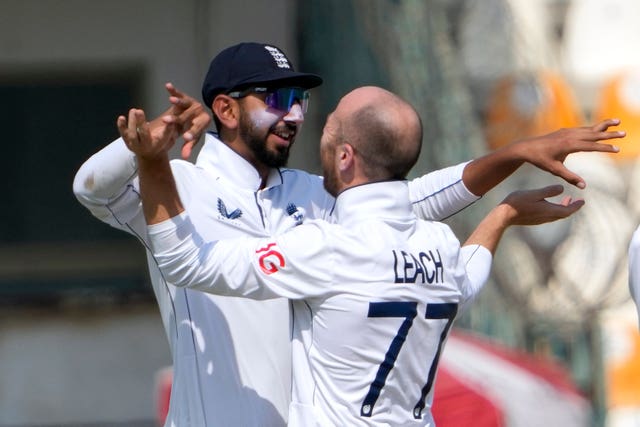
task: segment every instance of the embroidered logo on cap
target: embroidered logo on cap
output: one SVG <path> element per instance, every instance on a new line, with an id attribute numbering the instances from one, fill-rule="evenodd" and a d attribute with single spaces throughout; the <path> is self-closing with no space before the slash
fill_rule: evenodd
<path id="1" fill-rule="evenodd" d="M 277 48 L 270 46 L 265 46 L 265 48 L 272 56 L 276 62 L 276 65 L 280 68 L 285 68 L 290 69 L 291 67 L 285 55 Z"/>

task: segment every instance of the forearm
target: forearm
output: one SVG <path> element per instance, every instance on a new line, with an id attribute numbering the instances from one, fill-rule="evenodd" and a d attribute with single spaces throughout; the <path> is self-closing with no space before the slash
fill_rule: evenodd
<path id="1" fill-rule="evenodd" d="M 496 250 L 501 237 L 506 227 L 502 212 L 496 207 L 490 214 L 486 216 L 463 245 L 461 248 L 461 257 L 465 265 L 466 278 L 462 293 L 462 301 L 461 310 L 466 310 L 473 301 L 489 278 L 493 256 Z"/>
<path id="2" fill-rule="evenodd" d="M 140 189 L 143 206 L 143 212 L 148 225 L 155 224 L 167 220 L 180 214 L 184 209 L 179 196 L 167 153 L 165 153 L 157 158 L 150 159 L 138 158 Z"/>
<path id="3" fill-rule="evenodd" d="M 504 232 L 509 225 L 510 212 L 508 211 L 511 209 L 508 205 L 500 204 L 491 211 L 480 223 L 465 242 L 463 246 L 472 245 L 479 245 L 484 247 L 493 255 L 494 255 Z"/>
<path id="4" fill-rule="evenodd" d="M 463 172 L 462 179 L 467 189 L 477 196 L 482 196 L 500 183 L 516 171 L 526 160 L 522 152 L 522 144 L 515 142 L 479 158 L 474 160 L 467 164 Z"/>

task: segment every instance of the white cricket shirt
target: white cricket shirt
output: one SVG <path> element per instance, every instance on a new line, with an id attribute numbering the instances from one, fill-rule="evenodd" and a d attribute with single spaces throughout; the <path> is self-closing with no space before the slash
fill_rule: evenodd
<path id="1" fill-rule="evenodd" d="M 289 418 L 289 426 L 432 426 L 433 422 L 430 411 L 437 363 L 450 328 L 460 306 L 472 299 L 488 277 L 491 260 L 490 251 L 476 245 L 462 255 L 458 241 L 447 225 L 441 223 L 417 220 L 411 209 L 406 182 L 394 181 L 353 187 L 338 195 L 335 210 L 336 224 L 312 220 L 279 236 L 259 239 L 245 238 L 208 242 L 196 232 L 186 213 L 148 228 L 151 244 L 161 272 L 176 285 L 224 295 L 243 296 L 258 299 L 285 297 L 294 300 L 293 371 L 294 386 Z M 467 264 L 474 273 L 467 275 Z"/>
<path id="2" fill-rule="evenodd" d="M 174 377 L 167 426 L 190 427 L 238 426 L 259 427 L 286 425 L 291 390 L 290 333 L 291 314 L 287 300 L 254 301 L 242 298 L 222 297 L 176 287 L 161 274 L 154 259 L 148 254 L 148 265 L 151 281 L 171 348 Z M 321 178 L 298 170 L 286 169 L 272 170 L 265 189 L 259 190 L 261 180 L 252 165 L 208 133 L 195 164 L 175 159 L 171 163 L 180 196 L 191 220 L 205 240 L 246 236 L 258 237 L 279 234 L 309 218 L 329 218 L 335 200 L 323 190 Z M 98 219 L 134 235 L 148 248 L 148 240 L 140 200 L 135 158 L 119 138 L 83 163 L 74 180 L 74 194 Z M 461 180 L 464 163 L 426 175 L 411 182 L 409 186 L 414 207 L 419 216 L 437 219 L 451 215 L 478 199 L 465 188 Z"/>

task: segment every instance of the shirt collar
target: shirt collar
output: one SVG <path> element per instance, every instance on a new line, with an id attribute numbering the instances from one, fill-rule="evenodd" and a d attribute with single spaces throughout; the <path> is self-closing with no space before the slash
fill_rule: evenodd
<path id="1" fill-rule="evenodd" d="M 408 181 L 385 181 L 360 185 L 346 189 L 338 195 L 334 209 L 334 216 L 339 224 L 355 224 L 362 220 L 374 218 L 406 218 L 413 215 L 412 208 L 409 197 Z"/>
<path id="2" fill-rule="evenodd" d="M 230 148 L 223 142 L 213 132 L 207 132 L 205 136 L 204 143 L 197 157 L 196 165 L 205 169 L 213 172 L 240 187 L 256 191 L 260 188 L 261 182 L 261 178 L 257 170 L 247 161 L 241 156 Z M 279 168 L 271 168 L 267 181 L 266 189 L 282 184 L 282 177 Z"/>

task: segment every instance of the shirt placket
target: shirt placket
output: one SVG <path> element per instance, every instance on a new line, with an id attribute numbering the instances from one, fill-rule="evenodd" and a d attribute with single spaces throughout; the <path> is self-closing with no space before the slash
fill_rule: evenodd
<path id="1" fill-rule="evenodd" d="M 271 200 L 267 197 L 269 189 L 265 190 L 258 190 L 255 194 L 255 198 L 257 206 L 261 216 L 262 222 L 264 229 L 268 235 L 272 234 L 272 223 L 270 214 L 272 206 Z"/>

